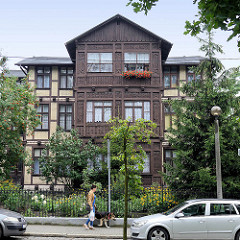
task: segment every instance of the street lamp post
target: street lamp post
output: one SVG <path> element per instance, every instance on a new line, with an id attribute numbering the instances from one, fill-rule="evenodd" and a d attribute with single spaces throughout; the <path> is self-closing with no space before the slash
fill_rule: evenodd
<path id="1" fill-rule="evenodd" d="M 107 139 L 107 160 L 108 176 L 108 212 L 111 212 L 111 177 L 110 179 L 111 173 L 111 169 L 110 154 L 110 139 Z"/>
<path id="2" fill-rule="evenodd" d="M 215 148 L 216 166 L 216 170 L 217 188 L 217 197 L 218 199 L 222 199 L 223 198 L 222 187 L 222 183 L 221 168 L 221 164 L 220 149 L 219 132 L 219 123 L 218 118 L 221 113 L 221 108 L 218 106 L 213 106 L 211 109 L 211 113 L 215 118 Z"/>

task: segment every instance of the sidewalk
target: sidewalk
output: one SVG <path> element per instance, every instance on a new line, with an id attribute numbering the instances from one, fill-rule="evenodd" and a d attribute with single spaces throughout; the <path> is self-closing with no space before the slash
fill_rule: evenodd
<path id="1" fill-rule="evenodd" d="M 24 235 L 27 236 L 33 236 L 54 237 L 58 237 L 79 238 L 88 238 L 109 239 L 123 239 L 123 228 L 117 227 L 112 227 L 108 229 L 105 227 L 95 227 L 95 230 L 87 230 L 85 229 L 81 226 L 78 227 L 74 226 L 69 226 L 49 225 L 28 225 L 27 230 Z M 128 237 L 130 240 L 130 232 L 128 228 Z"/>
<path id="2" fill-rule="evenodd" d="M 27 218 L 28 224 L 27 229 L 24 235 L 27 236 L 35 236 L 52 237 L 56 237 L 79 238 L 87 238 L 110 239 L 123 239 L 123 226 L 114 226 L 114 224 L 111 225 L 112 221 L 109 228 L 104 227 L 106 226 L 99 227 L 95 223 L 94 226 L 95 230 L 87 230 L 82 226 L 86 219 L 76 219 L 75 224 L 69 224 L 69 219 L 66 218 L 65 221 L 62 220 L 60 225 L 54 225 L 54 219 L 44 218 L 37 218 L 35 219 Z M 128 237 L 130 240 L 130 228 L 128 228 Z M 37 219 L 42 223 L 36 223 Z"/>

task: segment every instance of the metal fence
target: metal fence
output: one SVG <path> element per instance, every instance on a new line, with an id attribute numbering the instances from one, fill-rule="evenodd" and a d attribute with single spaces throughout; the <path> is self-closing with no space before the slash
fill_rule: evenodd
<path id="1" fill-rule="evenodd" d="M 18 189 L 19 190 L 4 190 L 0 190 L 0 206 L 11 210 L 21 212 L 24 216 L 33 217 L 48 217 L 52 216 L 59 217 L 82 217 L 87 215 L 86 204 L 86 198 L 87 192 L 83 190 L 76 190 L 68 192 L 56 191 L 34 191 Z M 129 193 L 128 206 L 128 217 L 139 217 L 144 215 L 156 213 L 165 211 L 182 201 L 192 198 L 203 198 L 216 197 L 216 194 L 211 192 L 205 193 L 198 191 L 176 191 L 174 192 L 165 187 L 160 187 L 156 188 L 147 188 L 142 191 L 140 191 L 133 193 Z M 111 191 L 111 211 L 118 217 L 123 217 L 124 213 L 124 192 Z M 97 211 L 102 212 L 108 211 L 108 193 L 106 190 L 96 191 L 96 199 Z M 229 193 L 224 195 L 230 198 L 238 198 L 239 194 L 235 193 L 235 195 Z"/>

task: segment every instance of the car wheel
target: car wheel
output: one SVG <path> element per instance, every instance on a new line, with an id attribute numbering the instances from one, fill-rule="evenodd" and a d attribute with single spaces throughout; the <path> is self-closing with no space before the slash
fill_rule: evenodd
<path id="1" fill-rule="evenodd" d="M 3 236 L 3 231 L 1 225 L 0 227 L 0 238 L 4 237 Z"/>
<path id="2" fill-rule="evenodd" d="M 169 240 L 169 235 L 168 233 L 164 228 L 160 227 L 156 227 L 152 229 L 151 229 L 148 234 L 147 240 Z"/>
<path id="3" fill-rule="evenodd" d="M 238 231 L 235 237 L 235 240 L 240 240 L 240 231 Z"/>

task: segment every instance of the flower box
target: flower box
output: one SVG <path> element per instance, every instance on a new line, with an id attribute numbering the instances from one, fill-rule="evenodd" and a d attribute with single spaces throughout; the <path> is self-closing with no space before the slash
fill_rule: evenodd
<path id="1" fill-rule="evenodd" d="M 127 79 L 136 78 L 143 79 L 147 79 L 151 78 L 152 74 L 152 72 L 148 71 L 138 71 L 134 70 L 136 71 L 128 71 L 122 72 L 121 76 Z"/>

